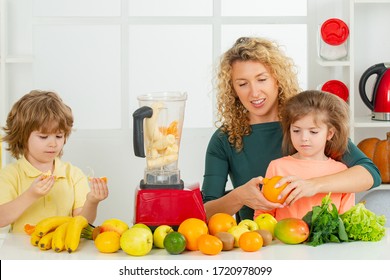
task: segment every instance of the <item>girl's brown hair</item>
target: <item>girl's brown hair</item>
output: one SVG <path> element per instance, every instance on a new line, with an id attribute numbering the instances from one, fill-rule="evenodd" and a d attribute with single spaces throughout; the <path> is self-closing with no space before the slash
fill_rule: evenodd
<path id="1" fill-rule="evenodd" d="M 217 75 L 217 111 L 217 125 L 223 132 L 227 133 L 229 142 L 239 151 L 243 146 L 242 140 L 243 136 L 251 134 L 251 129 L 248 117 L 248 112 L 239 99 L 233 87 L 232 76 L 232 64 L 236 61 L 252 61 L 259 62 L 265 66 L 278 83 L 278 104 L 280 110 L 286 99 L 298 93 L 299 89 L 296 70 L 293 61 L 283 53 L 281 49 L 277 43 L 261 38 L 242 37 L 238 39 L 234 45 L 222 55 Z"/>
<path id="2" fill-rule="evenodd" d="M 291 135 L 290 128 L 292 124 L 306 115 L 311 114 L 315 117 L 315 122 L 323 122 L 329 129 L 334 128 L 335 132 L 332 138 L 326 144 L 324 154 L 338 161 L 345 152 L 346 152 L 348 144 L 349 130 L 349 108 L 346 102 L 334 94 L 316 90 L 309 90 L 302 92 L 288 100 L 281 112 L 282 114 L 283 140 L 282 148 L 285 155 L 290 155 L 297 152 L 291 141 Z"/>
<path id="3" fill-rule="evenodd" d="M 6 126 L 2 128 L 6 134 L 1 140 L 8 143 L 7 149 L 16 160 L 27 153 L 27 143 L 31 133 L 34 131 L 39 131 L 43 133 L 54 133 L 61 132 L 65 134 L 65 141 L 70 135 L 73 125 L 73 117 L 71 108 L 63 103 L 62 99 L 55 92 L 34 90 L 24 96 L 15 103 L 9 113 L 6 122 Z"/>

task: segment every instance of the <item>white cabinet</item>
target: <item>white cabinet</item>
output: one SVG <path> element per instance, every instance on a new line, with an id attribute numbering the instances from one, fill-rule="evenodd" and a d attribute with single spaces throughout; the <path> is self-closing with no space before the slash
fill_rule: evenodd
<path id="1" fill-rule="evenodd" d="M 361 100 L 358 88 L 359 81 L 361 76 L 367 68 L 377 63 L 390 62 L 390 52 L 389 54 L 390 42 L 388 27 L 390 24 L 390 0 L 350 0 L 350 15 L 351 31 L 350 58 L 351 62 L 350 69 L 350 76 L 353 86 L 351 90 L 353 97 L 351 104 L 352 121 L 351 125 L 353 129 L 352 131 L 356 143 L 365 138 L 370 137 L 377 137 L 380 139 L 386 139 L 386 131 L 390 131 L 390 121 L 381 121 L 371 120 L 371 113 Z M 370 90 L 368 85 L 367 90 Z"/>
<path id="2" fill-rule="evenodd" d="M 371 120 L 371 112 L 363 102 L 360 96 L 358 86 L 361 76 L 367 68 L 377 63 L 390 62 L 390 38 L 388 30 L 388 26 L 390 26 L 390 0 L 348 0 L 329 2 L 331 1 L 319 0 L 316 8 L 323 11 L 321 15 L 317 17 L 317 23 L 319 27 L 325 19 L 332 18 L 340 18 L 348 24 L 350 30 L 349 43 L 349 54 L 347 58 L 339 61 L 328 61 L 318 58 L 317 62 L 319 66 L 326 69 L 321 70 L 324 74 L 323 79 L 338 79 L 345 83 L 349 89 L 349 101 L 351 117 L 350 125 L 351 129 L 351 138 L 357 145 L 363 138 L 374 137 L 381 139 L 386 139 L 386 132 L 390 130 L 390 121 L 383 121 Z M 367 88 L 368 94 L 370 94 L 370 86 L 374 83 L 375 75 L 369 81 Z"/>

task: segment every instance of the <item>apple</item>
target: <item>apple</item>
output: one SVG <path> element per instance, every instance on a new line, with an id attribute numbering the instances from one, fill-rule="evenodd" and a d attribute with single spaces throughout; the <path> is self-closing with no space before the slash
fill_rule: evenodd
<path id="1" fill-rule="evenodd" d="M 132 228 L 143 228 L 149 230 L 152 234 L 152 231 L 149 226 L 146 225 L 142 223 L 137 223 L 133 225 Z"/>
<path id="2" fill-rule="evenodd" d="M 284 243 L 289 244 L 298 244 L 304 242 L 309 236 L 309 228 L 306 222 L 301 219 L 295 218 L 286 218 L 279 221 L 278 222 L 275 227 L 275 237 Z"/>
<path id="3" fill-rule="evenodd" d="M 168 225 L 159 225 L 155 230 L 153 234 L 153 242 L 155 246 L 155 247 L 163 249 L 164 248 L 165 248 L 164 244 L 164 240 L 168 233 L 172 232 L 174 231 L 172 227 Z"/>
<path id="4" fill-rule="evenodd" d="M 261 229 L 267 230 L 270 232 L 271 232 L 273 239 L 274 237 L 274 230 L 277 223 L 278 222 L 275 217 L 268 213 L 265 213 L 258 215 L 254 220 L 257 224 L 260 230 Z"/>
<path id="5" fill-rule="evenodd" d="M 258 230 L 259 228 L 258 224 L 254 221 L 250 219 L 245 219 L 241 221 L 240 221 L 238 225 L 241 225 L 246 227 L 251 231 Z"/>
<path id="6" fill-rule="evenodd" d="M 143 256 L 149 253 L 153 246 L 153 235 L 151 231 L 144 228 L 136 227 L 132 227 L 127 230 L 121 235 L 120 240 L 120 246 L 123 251 L 129 255 L 136 256 Z"/>
<path id="7" fill-rule="evenodd" d="M 127 223 L 119 219 L 113 218 L 111 219 L 106 220 L 99 226 L 100 230 L 100 233 L 107 231 L 114 231 L 122 235 L 124 231 L 126 231 L 129 227 Z"/>
<path id="8" fill-rule="evenodd" d="M 241 235 L 242 234 L 245 232 L 249 232 L 250 230 L 245 226 L 239 225 L 235 225 L 237 226 L 232 226 L 227 232 L 232 234 L 234 237 L 234 247 L 239 247 L 239 246 L 238 242 Z"/>

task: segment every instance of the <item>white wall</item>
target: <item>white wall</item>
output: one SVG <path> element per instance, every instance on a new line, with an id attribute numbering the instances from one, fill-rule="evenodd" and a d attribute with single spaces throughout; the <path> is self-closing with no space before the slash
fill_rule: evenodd
<path id="1" fill-rule="evenodd" d="M 214 130 L 215 99 L 212 85 L 213 71 L 220 54 L 233 43 L 238 36 L 264 36 L 278 40 L 285 46 L 287 54 L 293 57 L 300 70 L 299 77 L 302 88 L 314 88 L 326 79 L 343 77 L 343 70 L 320 67 L 316 62 L 317 27 L 327 17 L 348 18 L 349 0 L 327 0 L 307 1 L 307 15 L 299 13 L 291 17 L 286 16 L 292 9 L 275 9 L 278 13 L 271 16 L 266 4 L 274 5 L 276 1 L 241 0 L 237 1 L 213 0 L 188 0 L 184 6 L 182 0 L 166 0 L 163 7 L 158 6 L 163 1 L 109 0 L 58 1 L 46 0 L 1 0 L 0 59 L 0 125 L 4 126 L 6 114 L 14 101 L 33 88 L 52 89 L 59 92 L 67 103 L 75 110 L 76 128 L 65 147 L 64 159 L 70 161 L 88 173 L 93 170 L 95 176 L 107 176 L 109 181 L 110 197 L 100 205 L 97 223 L 107 218 L 114 217 L 132 222 L 134 206 L 134 190 L 143 176 L 145 160 L 134 156 L 132 137 L 132 113 L 138 106 L 136 96 L 144 92 L 166 90 L 185 90 L 189 92 L 179 162 L 182 179 L 186 182 L 202 182 L 205 150 L 210 137 Z M 359 69 L 384 59 L 389 55 L 372 52 L 366 64 L 359 64 Z M 383 35 L 369 31 L 372 40 L 383 39 Z M 299 5 L 305 2 L 287 0 L 287 4 Z M 375 19 L 375 10 L 366 16 Z M 243 10 L 234 5 L 252 8 Z M 11 158 L 3 155 L 3 159 L 9 162 Z M 233 8 L 227 9 L 225 5 L 231 3 Z M 365 50 L 360 50 L 358 54 L 366 55 Z M 150 10 L 151 4 L 158 8 Z M 359 16 L 365 11 L 358 10 Z M 253 8 L 260 3 L 261 8 Z"/>

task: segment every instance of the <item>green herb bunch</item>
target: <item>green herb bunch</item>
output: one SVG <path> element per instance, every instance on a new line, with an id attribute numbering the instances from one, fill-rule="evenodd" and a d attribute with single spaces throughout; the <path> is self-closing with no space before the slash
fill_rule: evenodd
<path id="1" fill-rule="evenodd" d="M 338 213 L 337 207 L 332 203 L 330 198 L 331 192 L 322 199 L 321 206 L 315 206 L 302 219 L 308 224 L 310 229 L 310 233 L 306 243 L 312 246 L 317 246 L 325 243 L 334 242 L 340 243 L 338 242 L 348 241 L 348 236 L 343 223 Z"/>

